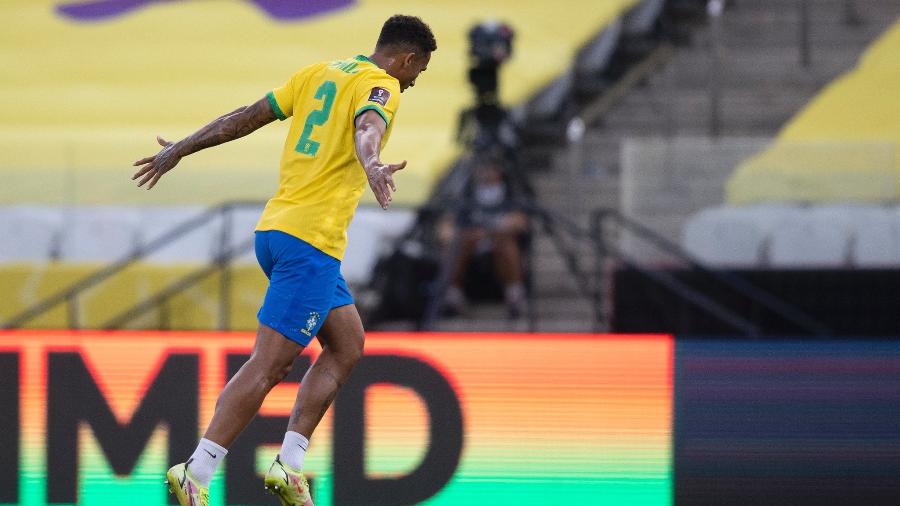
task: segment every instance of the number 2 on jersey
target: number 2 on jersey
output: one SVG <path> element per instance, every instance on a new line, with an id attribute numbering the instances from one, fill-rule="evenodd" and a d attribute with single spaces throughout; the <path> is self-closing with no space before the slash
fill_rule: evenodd
<path id="1" fill-rule="evenodd" d="M 319 142 L 311 139 L 311 135 L 314 127 L 323 125 L 328 120 L 334 101 L 337 90 L 336 82 L 328 80 L 322 83 L 313 97 L 318 100 L 323 100 L 322 108 L 310 112 L 306 119 L 303 130 L 295 149 L 297 152 L 315 157 L 320 146 Z"/>

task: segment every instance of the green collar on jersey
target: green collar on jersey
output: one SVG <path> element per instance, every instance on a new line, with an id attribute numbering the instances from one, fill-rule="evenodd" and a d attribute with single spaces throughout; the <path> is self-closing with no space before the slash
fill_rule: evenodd
<path id="1" fill-rule="evenodd" d="M 364 61 L 370 63 L 371 63 L 374 65 L 375 63 L 367 57 L 363 55 L 358 55 L 354 58 L 359 61 Z"/>

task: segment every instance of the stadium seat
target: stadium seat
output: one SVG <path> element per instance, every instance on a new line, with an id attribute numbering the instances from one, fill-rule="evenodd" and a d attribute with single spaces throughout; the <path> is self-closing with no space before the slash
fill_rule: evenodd
<path id="1" fill-rule="evenodd" d="M 748 216 L 764 230 L 766 235 L 766 244 L 764 253 L 768 253 L 768 247 L 771 236 L 776 227 L 783 221 L 786 216 L 795 216 L 803 212 L 803 208 L 777 203 L 769 203 L 760 205 L 742 207 L 742 212 Z M 765 255 L 762 261 L 767 262 Z"/>
<path id="2" fill-rule="evenodd" d="M 526 115 L 533 121 L 544 120 L 558 116 L 564 110 L 571 91 L 575 81 L 574 73 L 570 70 L 555 80 L 548 86 L 541 91 L 526 107 Z"/>
<path id="3" fill-rule="evenodd" d="M 769 247 L 769 259 L 771 267 L 782 268 L 839 268 L 848 267 L 851 261 L 850 253 L 853 231 L 853 220 L 847 207 L 838 206 L 827 206 L 805 209 L 800 212 L 785 214 L 773 231 Z"/>
<path id="4" fill-rule="evenodd" d="M 61 259 L 65 261 L 80 262 L 108 262 L 117 260 L 131 255 L 139 243 L 140 210 L 133 208 L 106 206 L 72 208 L 67 211 L 61 242 Z"/>
<path id="5" fill-rule="evenodd" d="M 226 226 L 228 226 L 228 248 L 232 249 L 240 247 L 249 242 L 249 247 L 236 257 L 234 258 L 234 262 L 240 264 L 256 264 L 257 262 L 253 245 L 253 240 L 255 228 L 263 209 L 263 206 L 243 206 L 232 209 L 229 215 L 224 217 Z M 217 241 L 214 244 L 214 252 L 218 252 Z"/>
<path id="6" fill-rule="evenodd" d="M 891 218 L 892 225 L 891 230 L 893 241 L 893 245 L 892 254 L 893 252 L 891 267 L 900 267 L 900 207 L 891 207 L 889 211 Z"/>
<path id="7" fill-rule="evenodd" d="M 192 262 L 199 263 L 208 263 L 213 257 L 214 247 L 217 243 L 221 229 L 221 218 L 216 218 L 194 229 L 162 247 L 146 257 L 147 262 L 160 264 Z M 140 244 L 143 248 L 153 241 L 160 238 L 182 224 L 201 215 L 206 209 L 200 206 L 158 207 L 146 207 L 141 210 Z"/>
<path id="8" fill-rule="evenodd" d="M 341 271 L 346 280 L 352 284 L 365 284 L 369 282 L 373 268 L 381 253 L 383 248 L 392 246 L 395 239 L 404 234 L 414 221 L 415 215 L 411 210 L 392 210 L 389 214 L 375 207 L 358 208 L 358 210 L 348 230 L 348 242 L 345 256 L 342 262 Z"/>
<path id="9" fill-rule="evenodd" d="M 895 214 L 891 209 L 882 207 L 867 207 L 858 209 L 850 215 L 853 221 L 853 241 L 851 247 L 851 262 L 853 267 L 864 268 L 882 268 L 900 265 L 900 221 L 896 221 Z"/>
<path id="10" fill-rule="evenodd" d="M 784 212 L 784 208 L 779 207 L 771 208 L 761 206 L 757 208 L 740 208 L 718 207 L 704 210 L 691 218 L 684 229 L 682 243 L 686 251 L 702 262 L 714 267 L 747 268 L 761 267 L 765 260 L 765 252 L 766 240 L 780 212 Z"/>
<path id="11" fill-rule="evenodd" d="M 59 245 L 59 236 L 63 222 L 63 214 L 61 209 L 49 207 L 12 206 L 0 208 L 0 263 L 25 262 L 45 262 L 56 255 Z"/>
<path id="12" fill-rule="evenodd" d="M 597 74 L 603 71 L 608 67 L 619 44 L 623 28 L 623 23 L 621 18 L 615 18 L 603 31 L 600 35 L 591 42 L 580 52 L 576 61 L 576 70 L 579 75 L 588 75 Z"/>
<path id="13" fill-rule="evenodd" d="M 624 33 L 628 36 L 645 36 L 653 31 L 665 5 L 665 0 L 644 0 L 640 4 L 632 8 L 624 17 Z"/>
<path id="14" fill-rule="evenodd" d="M 90 202 L 116 205 L 122 201 L 123 181 L 111 182 L 109 168 L 153 151 L 153 135 L 158 131 L 194 131 L 202 119 L 231 110 L 240 101 L 283 83 L 296 69 L 308 64 L 358 54 L 363 39 L 377 35 L 371 31 L 375 19 L 387 16 L 383 2 L 301 2 L 297 1 L 169 2 L 173 7 L 128 8 L 103 22 L 85 23 L 67 18 L 57 6 L 94 5 L 97 13 L 116 10 L 115 5 L 159 4 L 147 1 L 107 2 L 42 2 L 15 0 L 0 3 L 0 9 L 8 21 L 0 51 L 4 61 L 43 62 L 39 65 L 15 65 L 15 73 L 0 81 L 4 110 L 0 123 L 5 132 L 18 132 L 0 139 L 5 154 L 0 164 L 6 172 L 0 190 L 0 202 L 49 202 L 48 185 L 54 198 L 63 199 L 73 188 L 90 190 Z M 495 18 L 510 24 L 518 33 L 513 57 L 504 67 L 501 95 L 507 105 L 521 104 L 541 87 L 571 67 L 573 54 L 596 34 L 638 4 L 639 0 L 572 0 L 552 6 L 539 2 L 512 1 L 471 4 L 464 2 L 418 2 L 414 10 L 431 24 L 438 36 L 442 58 L 428 70 L 428 85 L 416 94 L 426 107 L 404 105 L 400 130 L 387 147 L 386 159 L 409 159 L 394 201 L 416 206 L 426 200 L 458 148 L 449 130 L 456 120 L 460 108 L 471 101 L 471 88 L 466 82 L 468 39 L 464 33 L 474 21 Z M 278 129 L 261 129 L 235 146 L 209 150 L 191 160 L 192 170 L 179 171 L 178 184 L 164 184 L 165 190 L 144 193 L 140 202 L 166 206 L 172 203 L 214 205 L 228 199 L 268 199 L 276 188 L 279 149 L 286 133 Z M 242 19 L 242 37 L 224 37 L 190 58 L 166 59 L 152 41 L 133 36 L 134 26 L 157 26 L 157 38 L 173 46 L 190 47 L 201 33 L 206 37 L 218 34 L 230 19 Z M 250 4 L 285 6 L 280 11 L 328 9 L 330 14 L 303 18 L 275 18 L 248 10 Z M 233 63 L 258 54 L 273 55 L 290 47 L 304 47 L 303 54 L 288 63 L 281 57 L 253 58 L 253 72 Z M 52 94 L 68 107 L 67 121 L 60 122 L 58 109 L 47 106 L 47 76 L 67 76 L 54 81 Z M 90 55 L 90 65 L 74 73 L 70 59 L 56 57 L 59 47 L 80 55 Z M 34 33 L 54 33 L 55 46 L 49 48 Z M 179 96 L 171 96 L 172 76 L 177 76 Z M 335 27 L 352 36 L 334 37 Z M 87 92 L 103 81 L 103 92 Z M 128 104 L 128 114 L 120 114 L 122 104 Z M 37 171 L 46 182 L 35 184 Z M 159 106 L 178 98 L 171 108 Z M 375 202 L 369 191 L 363 201 Z"/>
<path id="15" fill-rule="evenodd" d="M 765 205 L 749 207 L 722 207 L 707 209 L 692 217 L 684 229 L 682 244 L 684 249 L 701 261 L 716 267 L 754 268 L 767 266 L 791 268 L 806 267 L 838 267 L 887 268 L 900 266 L 900 208 L 892 208 L 847 204 L 796 208 L 777 205 Z"/>

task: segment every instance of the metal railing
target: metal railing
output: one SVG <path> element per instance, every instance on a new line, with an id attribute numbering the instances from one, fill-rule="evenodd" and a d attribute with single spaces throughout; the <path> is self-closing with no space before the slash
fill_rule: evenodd
<path id="1" fill-rule="evenodd" d="M 631 269 L 690 304 L 746 336 L 755 337 L 760 335 L 761 330 L 758 324 L 724 305 L 663 269 L 643 267 L 617 246 L 613 227 L 635 234 L 680 260 L 691 270 L 702 273 L 746 299 L 755 303 L 788 322 L 802 332 L 811 335 L 824 336 L 830 333 L 827 327 L 800 309 L 784 301 L 731 272 L 709 269 L 678 246 L 643 225 L 613 209 L 597 209 L 592 213 L 590 230 L 585 229 L 567 217 L 559 215 L 532 202 L 525 205 L 526 212 L 540 223 L 544 231 L 553 237 L 558 253 L 562 256 L 568 271 L 576 282 L 579 294 L 592 299 L 594 306 L 594 331 L 609 331 L 611 319 L 610 299 L 612 280 L 608 271 L 613 264 Z M 591 243 L 594 251 L 594 272 L 590 274 L 571 242 L 559 240 L 564 233 L 573 240 Z M 529 327 L 533 331 L 536 325 L 536 320 Z"/>
<path id="2" fill-rule="evenodd" d="M 62 304 L 67 304 L 68 327 L 72 329 L 81 328 L 79 313 L 79 297 L 86 291 L 115 276 L 141 260 L 193 231 L 209 225 L 218 219 L 222 220 L 216 255 L 211 260 L 209 264 L 185 276 L 146 301 L 141 302 L 107 321 L 101 328 L 120 328 L 136 317 L 159 304 L 163 307 L 163 322 L 167 320 L 164 302 L 213 274 L 221 271 L 219 311 L 219 329 L 229 328 L 230 302 L 230 282 L 229 267 L 232 260 L 252 248 L 252 239 L 230 248 L 232 215 L 235 209 L 262 206 L 262 202 L 233 201 L 216 206 L 174 227 L 166 233 L 142 246 L 137 247 L 124 257 L 59 291 L 3 322 L 2 329 L 17 329 Z"/>
<path id="3" fill-rule="evenodd" d="M 618 227 L 644 239 L 656 247 L 677 258 L 693 271 L 702 273 L 742 297 L 755 303 L 791 324 L 803 333 L 819 336 L 826 336 L 830 334 L 828 327 L 795 306 L 779 298 L 732 272 L 708 268 L 677 245 L 640 223 L 612 209 L 598 209 L 592 214 L 591 237 L 597 249 L 597 255 L 611 258 L 673 291 L 687 301 L 700 308 L 748 336 L 757 336 L 760 332 L 759 326 L 662 270 L 645 268 L 633 261 L 615 245 L 615 241 L 608 238 L 613 227 Z"/>
<path id="4" fill-rule="evenodd" d="M 799 309 L 781 300 L 733 273 L 708 269 L 676 245 L 639 223 L 612 209 L 598 209 L 592 215 L 591 226 L 588 230 L 566 217 L 548 210 L 529 200 L 519 205 L 553 241 L 554 245 L 576 283 L 579 295 L 592 300 L 594 304 L 594 326 L 596 330 L 608 330 L 611 319 L 608 303 L 612 279 L 607 271 L 611 261 L 633 270 L 744 335 L 757 336 L 761 332 L 758 325 L 720 303 L 664 270 L 643 267 L 618 248 L 615 239 L 609 237 L 614 226 L 637 235 L 681 260 L 688 268 L 702 272 L 744 297 L 751 300 L 811 335 L 828 335 L 829 329 Z M 156 308 L 160 309 L 160 326 L 165 329 L 169 321 L 167 303 L 170 299 L 216 273 L 220 273 L 219 329 L 229 329 L 230 301 L 230 284 L 229 267 L 233 259 L 250 250 L 253 244 L 252 238 L 231 246 L 231 212 L 240 207 L 259 207 L 259 202 L 230 202 L 215 207 L 179 225 L 121 259 L 47 298 L 5 322 L 3 328 L 17 328 L 64 303 L 69 303 L 69 328 L 80 328 L 77 306 L 79 296 L 154 252 L 189 233 L 218 219 L 222 220 L 217 252 L 208 264 L 193 271 L 146 299 L 110 318 L 99 327 L 106 329 L 124 328 L 136 318 Z M 431 329 L 437 319 L 449 278 L 447 274 L 454 257 L 448 255 L 432 291 L 431 299 L 419 328 Z M 528 313 L 529 331 L 536 331 L 537 323 L 533 290 L 529 288 Z M 593 273 L 587 266 L 576 247 L 585 243 L 593 245 Z"/>
<path id="5" fill-rule="evenodd" d="M 590 243 L 594 249 L 594 262 L 593 285 L 588 292 L 594 303 L 594 331 L 609 331 L 611 318 L 608 304 L 611 292 L 611 277 L 607 271 L 608 260 L 615 260 L 619 264 L 633 269 L 657 284 L 671 291 L 686 302 L 711 315 L 746 336 L 755 336 L 759 334 L 758 326 L 672 275 L 662 270 L 645 268 L 633 261 L 610 240 L 605 236 L 604 226 L 609 217 L 622 218 L 621 223 L 630 228 L 636 228 L 638 224 L 626 220 L 616 210 L 600 209 L 593 213 L 591 230 L 586 230 L 567 218 L 536 206 L 533 211 L 551 226 L 564 228 L 571 236 Z M 582 281 L 579 285 L 584 296 L 587 280 L 591 278 L 579 266 L 578 262 L 566 262 L 570 267 L 570 273 L 578 280 Z M 687 257 L 677 245 L 665 244 L 665 248 L 677 256 Z M 641 232 L 645 232 L 658 241 L 665 241 L 649 229 L 640 228 Z M 713 276 L 720 275 L 710 271 Z"/>
<path id="6" fill-rule="evenodd" d="M 609 271 L 613 265 L 629 268 L 676 295 L 681 299 L 747 337 L 758 337 L 761 333 L 760 325 L 663 269 L 643 267 L 617 246 L 611 228 L 616 227 L 641 237 L 683 262 L 688 269 L 705 274 L 711 279 L 790 323 L 802 333 L 824 337 L 830 333 L 826 326 L 800 309 L 752 284 L 737 274 L 707 268 L 680 247 L 643 225 L 613 209 L 597 209 L 592 213 L 590 230 L 585 229 L 566 217 L 528 201 L 519 204 L 527 213 L 540 224 L 543 231 L 553 238 L 553 243 L 562 257 L 569 273 L 575 281 L 580 295 L 592 300 L 594 307 L 594 331 L 609 331 L 612 318 L 609 307 L 613 281 Z M 452 252 L 445 257 L 440 276 L 436 281 L 428 308 L 418 328 L 427 330 L 432 328 L 439 316 L 444 291 L 449 280 L 445 270 L 453 260 Z M 578 242 L 592 244 L 594 272 L 588 270 L 575 248 Z M 535 331 L 538 323 L 534 307 L 534 295 L 529 294 L 529 331 Z"/>
<path id="7" fill-rule="evenodd" d="M 111 318 L 99 327 L 108 330 L 113 330 L 123 328 L 130 322 L 144 314 L 158 307 L 160 308 L 160 329 L 165 330 L 169 328 L 169 319 L 167 302 L 173 297 L 192 287 L 215 274 L 221 272 L 220 283 L 219 330 L 230 330 L 230 302 L 231 284 L 229 272 L 230 263 L 234 258 L 242 255 L 253 247 L 255 241 L 251 238 L 234 247 L 220 253 L 210 265 L 199 269 L 187 275 L 146 300 L 141 302 Z"/>

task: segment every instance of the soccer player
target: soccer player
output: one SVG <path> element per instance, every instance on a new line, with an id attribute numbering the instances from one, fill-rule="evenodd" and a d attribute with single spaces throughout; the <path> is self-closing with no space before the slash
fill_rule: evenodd
<path id="1" fill-rule="evenodd" d="M 295 73 L 288 82 L 254 103 L 220 117 L 176 144 L 157 138 L 162 148 L 156 155 L 134 162 L 140 168 L 131 178 L 150 189 L 186 155 L 245 136 L 276 119 L 293 118 L 282 154 L 279 190 L 267 204 L 256 228 L 255 248 L 258 260 L 270 283 L 258 314 L 259 326 L 251 357 L 221 391 L 211 422 L 190 459 L 168 470 L 166 480 L 182 506 L 208 505 L 208 483 L 229 448 L 257 412 L 268 392 L 286 376 L 298 356 L 316 335 L 322 345 L 322 353 L 303 378 L 280 451 L 265 477 L 265 489 L 278 496 L 283 505 L 312 506 L 308 485 L 301 471 L 311 435 L 363 353 L 365 331 L 339 268 L 346 245 L 346 231 L 367 182 L 382 208 L 387 209 L 396 190 L 392 175 L 406 166 L 405 161 L 396 164 L 382 163 L 379 153 L 389 138 L 402 92 L 414 85 L 437 45 L 429 26 L 415 16 L 396 15 L 385 21 L 373 54 L 310 65 Z"/>

